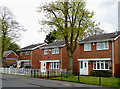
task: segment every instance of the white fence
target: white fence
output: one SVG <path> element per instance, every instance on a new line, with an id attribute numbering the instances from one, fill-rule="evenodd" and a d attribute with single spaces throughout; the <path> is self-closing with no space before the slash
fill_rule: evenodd
<path id="1" fill-rule="evenodd" d="M 66 69 L 49 69 L 45 71 L 47 72 L 41 72 L 41 69 L 32 69 L 18 68 L 0 68 L 0 73 L 10 74 L 19 75 L 33 76 L 41 76 L 54 75 L 60 75 L 62 72 L 62 74 L 66 74 Z"/>

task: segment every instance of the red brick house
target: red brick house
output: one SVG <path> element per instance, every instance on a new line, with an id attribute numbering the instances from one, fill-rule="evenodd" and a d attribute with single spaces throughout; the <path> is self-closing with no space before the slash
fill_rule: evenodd
<path id="1" fill-rule="evenodd" d="M 67 60 L 68 62 L 68 57 L 65 45 L 65 42 L 63 41 L 56 41 L 58 42 L 54 42 L 46 45 L 40 48 L 39 53 L 41 54 L 38 59 L 39 65 L 39 67 L 43 73 L 44 71 L 45 73 L 46 69 L 66 69 L 67 67 L 67 63 L 68 65 Z"/>
<path id="2" fill-rule="evenodd" d="M 80 73 L 80 75 L 89 75 L 91 71 L 96 70 L 102 70 L 111 71 L 114 77 L 114 75 L 116 76 L 120 76 L 120 69 L 119 71 L 120 67 L 120 32 L 116 32 L 114 33 L 110 33 L 106 34 L 98 35 L 91 36 L 85 39 L 80 42 L 79 43 L 79 48 L 76 49 L 79 49 L 79 57 L 78 62 L 79 60 L 79 66 L 78 70 Z"/>
<path id="3" fill-rule="evenodd" d="M 16 61 L 18 60 L 18 56 L 15 52 L 10 50 L 11 51 L 5 51 L 3 57 L 4 61 L 6 64 L 7 65 L 13 64 L 16 65 Z"/>
<path id="4" fill-rule="evenodd" d="M 38 50 L 40 46 L 43 46 L 45 44 L 43 43 L 39 43 L 41 44 L 36 44 L 30 45 L 20 49 L 19 51 L 18 49 L 18 55 L 19 57 L 17 62 L 17 66 L 18 68 L 22 66 L 32 66 L 33 68 L 32 63 L 33 62 L 32 59 L 33 61 L 33 56 L 36 56 L 37 52 L 36 54 L 33 53 L 37 51 L 35 50 Z"/>
<path id="5" fill-rule="evenodd" d="M 52 43 L 42 46 L 44 47 L 40 47 L 37 51 L 36 49 L 36 53 L 34 53 L 32 65 L 35 67 L 36 65 L 36 68 L 40 68 L 42 72 L 44 72 L 48 69 L 56 70 L 57 69 L 67 69 L 68 67 L 68 54 L 65 46 L 65 42 L 63 41 L 57 41 Z M 76 58 L 73 62 L 74 66 L 73 64 L 74 68 L 72 69 L 77 72 L 78 70 L 78 63 L 77 59 L 79 58 Z"/>

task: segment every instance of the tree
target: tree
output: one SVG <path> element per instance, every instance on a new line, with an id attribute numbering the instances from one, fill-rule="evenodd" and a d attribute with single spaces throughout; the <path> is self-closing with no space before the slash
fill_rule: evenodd
<path id="1" fill-rule="evenodd" d="M 92 20 L 93 14 L 94 16 L 93 12 L 89 12 L 86 8 L 85 5 L 87 4 L 82 0 L 77 1 L 79 2 L 74 2 L 74 0 L 63 0 L 63 2 L 61 2 L 57 1 L 48 3 L 44 3 L 39 7 L 38 8 L 38 12 L 42 12 L 46 14 L 45 15 L 46 18 L 41 21 L 40 24 L 43 26 L 41 30 L 46 31 L 44 32 L 49 32 L 53 30 L 56 30 L 56 37 L 59 38 L 63 39 L 65 41 L 66 47 L 68 54 L 69 58 L 68 65 L 68 70 L 67 68 L 68 74 L 72 75 L 73 73 L 73 54 L 77 46 L 77 41 L 79 41 L 79 38 L 83 37 L 87 31 L 87 33 L 92 30 L 93 30 L 99 26 Z M 47 29 L 44 28 L 47 27 Z"/>
<path id="2" fill-rule="evenodd" d="M 1 54 L 2 42 L 2 33 L 1 28 L 1 24 L 0 25 L 0 68 L 2 65 Z M 1 19 L 0 22 L 1 23 Z"/>
<path id="3" fill-rule="evenodd" d="M 84 33 L 84 36 L 82 36 L 79 38 L 77 39 L 82 40 L 90 36 L 97 35 L 99 35 L 104 33 L 106 32 L 102 29 L 98 28 L 94 29 L 88 31 Z M 49 43 L 51 43 L 56 40 L 60 40 L 61 39 L 57 39 L 56 36 L 56 30 L 51 31 L 53 32 L 48 33 L 48 35 L 46 35 L 46 37 L 44 41 L 44 42 L 48 44 Z"/>
<path id="4" fill-rule="evenodd" d="M 3 60 L 3 54 L 5 50 L 5 48 L 8 42 L 11 40 L 11 41 L 16 40 L 19 38 L 20 38 L 20 31 L 24 31 L 26 30 L 21 27 L 23 26 L 20 26 L 18 22 L 14 20 L 16 19 L 12 18 L 14 17 L 13 14 L 8 8 L 4 7 L 0 7 L 0 28 L 2 32 L 2 47 L 1 56 Z"/>
<path id="5" fill-rule="evenodd" d="M 55 39 L 56 41 L 56 30 L 54 30 L 47 35 L 46 36 L 46 37 L 44 41 L 44 42 L 48 44 L 48 43 L 52 43 Z"/>
<path id="6" fill-rule="evenodd" d="M 9 50 L 15 51 L 13 52 L 18 53 L 17 50 L 20 49 L 20 46 L 18 45 L 14 42 L 10 42 L 7 46 L 7 50 L 6 48 L 7 52 Z"/>

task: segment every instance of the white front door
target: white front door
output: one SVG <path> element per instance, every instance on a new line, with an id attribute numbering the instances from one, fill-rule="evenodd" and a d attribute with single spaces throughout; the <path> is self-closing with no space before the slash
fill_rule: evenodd
<path id="1" fill-rule="evenodd" d="M 41 72 L 46 72 L 46 62 L 41 62 Z"/>
<path id="2" fill-rule="evenodd" d="M 17 68 L 21 67 L 21 62 L 19 61 L 17 61 Z"/>
<path id="3" fill-rule="evenodd" d="M 80 75 L 88 75 L 88 61 L 80 61 Z"/>

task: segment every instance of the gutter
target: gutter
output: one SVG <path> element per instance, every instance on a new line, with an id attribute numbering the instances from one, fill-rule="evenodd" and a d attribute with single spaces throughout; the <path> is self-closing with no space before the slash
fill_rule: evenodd
<path id="1" fill-rule="evenodd" d="M 62 47 L 61 49 L 61 71 L 62 69 Z"/>
<path id="2" fill-rule="evenodd" d="M 97 40 L 89 41 L 79 42 L 78 44 L 90 43 L 97 42 L 109 41 L 113 41 L 113 39 L 107 39 L 103 40 Z"/>
<path id="3" fill-rule="evenodd" d="M 112 42 L 112 62 L 113 66 L 112 64 L 113 68 L 113 72 L 112 70 L 113 74 L 113 78 L 114 76 L 114 39 Z"/>
<path id="4" fill-rule="evenodd" d="M 31 67 L 32 65 L 32 50 L 31 52 Z"/>
<path id="5" fill-rule="evenodd" d="M 40 49 L 44 49 L 53 48 L 60 47 L 64 47 L 66 45 L 64 44 L 65 45 L 54 46 L 42 47 L 40 47 Z"/>

